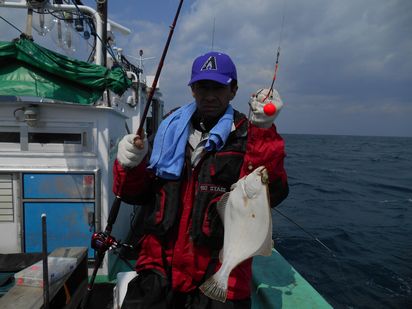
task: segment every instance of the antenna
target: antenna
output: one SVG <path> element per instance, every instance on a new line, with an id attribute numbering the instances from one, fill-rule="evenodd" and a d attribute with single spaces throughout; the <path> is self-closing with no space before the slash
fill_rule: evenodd
<path id="1" fill-rule="evenodd" d="M 214 48 L 214 43 L 215 27 L 215 16 L 213 19 L 213 23 L 212 36 L 211 49 L 213 52 Z"/>

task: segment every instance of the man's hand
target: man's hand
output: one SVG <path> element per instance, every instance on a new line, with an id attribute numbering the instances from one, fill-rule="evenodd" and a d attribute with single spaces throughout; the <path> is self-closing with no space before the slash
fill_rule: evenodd
<path id="1" fill-rule="evenodd" d="M 143 159 L 146 155 L 148 151 L 148 142 L 145 136 L 143 140 L 139 135 L 129 134 L 124 136 L 118 145 L 117 159 L 122 166 L 126 168 L 132 168 L 140 164 Z"/>
<path id="2" fill-rule="evenodd" d="M 274 89 L 272 91 L 269 89 L 260 89 L 255 92 L 257 93 L 252 95 L 249 101 L 249 104 L 252 112 L 250 118 L 251 123 L 259 127 L 266 128 L 271 127 L 272 123 L 279 113 L 283 105 L 283 103 L 280 97 L 278 92 Z"/>

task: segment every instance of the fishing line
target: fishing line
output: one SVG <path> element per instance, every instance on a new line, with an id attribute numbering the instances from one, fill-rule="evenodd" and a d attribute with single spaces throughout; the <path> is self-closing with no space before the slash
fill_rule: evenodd
<path id="1" fill-rule="evenodd" d="M 299 224 L 293 220 L 276 208 L 271 208 L 273 209 L 282 216 L 292 223 L 298 227 L 307 234 L 314 240 L 319 243 L 322 247 L 326 249 L 334 259 L 332 260 L 336 263 L 338 272 L 345 283 L 346 290 L 349 286 L 349 282 L 344 273 L 342 267 L 341 262 L 338 261 L 338 257 L 337 256 L 332 249 L 331 249 L 314 235 L 308 231 Z M 337 288 L 341 290 L 341 295 L 343 295 L 350 304 L 349 298 L 346 293 L 340 286 L 340 284 L 338 284 L 339 288 Z"/>
<path id="2" fill-rule="evenodd" d="M 332 250 L 325 244 L 321 241 L 314 235 L 308 231 L 299 224 L 284 214 L 279 210 L 275 208 L 273 208 L 273 209 L 289 221 L 291 222 L 298 227 L 307 234 L 314 240 L 317 242 L 329 252 L 333 257 L 337 257 L 336 256 Z"/>
<path id="3" fill-rule="evenodd" d="M 215 18 L 214 16 L 213 23 L 212 36 L 211 49 L 213 52 L 214 48 L 214 44 L 215 28 Z"/>

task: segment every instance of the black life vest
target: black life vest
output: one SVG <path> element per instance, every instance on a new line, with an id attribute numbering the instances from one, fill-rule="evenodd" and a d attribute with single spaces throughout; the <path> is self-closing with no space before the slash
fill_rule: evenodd
<path id="1" fill-rule="evenodd" d="M 216 203 L 222 194 L 229 191 L 231 186 L 238 180 L 243 163 L 244 155 L 246 150 L 248 121 L 245 115 L 235 110 L 234 115 L 234 122 L 236 129 L 229 136 L 224 147 L 219 151 L 207 152 L 193 170 L 191 167 L 190 154 L 187 146 L 185 165 L 180 180 L 168 180 L 157 178 L 154 183 L 156 192 L 154 200 L 146 207 L 146 211 L 144 227 L 145 233 L 150 233 L 161 237 L 167 235 L 176 223 L 177 215 L 182 202 L 182 187 L 184 182 L 193 182 L 195 195 L 193 199 L 192 220 L 190 235 L 196 245 L 206 245 L 212 248 L 220 248 L 223 244 L 223 226 L 216 209 Z"/>

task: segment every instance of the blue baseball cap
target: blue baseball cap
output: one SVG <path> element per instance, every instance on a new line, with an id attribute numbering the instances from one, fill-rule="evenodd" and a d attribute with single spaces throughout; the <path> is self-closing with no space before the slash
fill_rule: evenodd
<path id="1" fill-rule="evenodd" d="M 191 79 L 188 84 L 189 86 L 198 81 L 203 80 L 211 80 L 225 85 L 229 85 L 232 80 L 237 80 L 237 73 L 236 68 L 233 62 L 230 57 L 226 54 L 220 52 L 216 52 L 212 51 L 198 57 L 194 61 L 192 66 L 192 70 Z"/>

